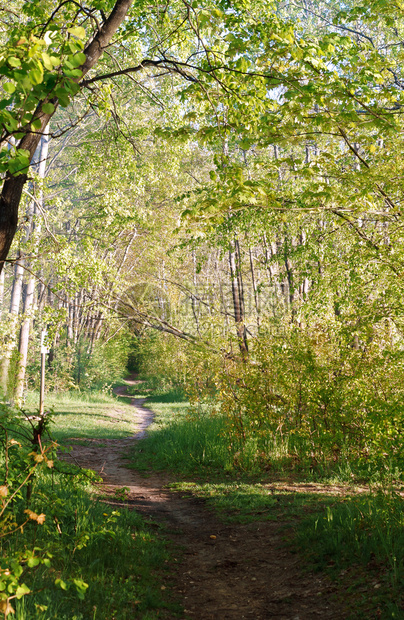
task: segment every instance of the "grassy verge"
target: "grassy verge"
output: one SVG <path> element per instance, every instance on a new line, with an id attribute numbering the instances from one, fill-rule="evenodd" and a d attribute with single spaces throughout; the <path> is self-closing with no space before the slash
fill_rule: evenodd
<path id="1" fill-rule="evenodd" d="M 81 394 L 77 392 L 64 392 L 66 393 L 49 394 L 46 399 L 46 409 L 52 411 L 52 434 L 57 441 L 63 443 L 69 440 L 89 438 L 94 439 L 118 439 L 126 437 L 134 433 L 136 429 L 133 416 L 134 412 L 133 408 L 130 404 L 131 399 L 125 398 L 117 398 L 109 394 L 101 392 L 85 393 Z M 25 408 L 28 412 L 33 413 L 37 407 L 38 393 L 30 392 L 27 397 Z"/>
<path id="2" fill-rule="evenodd" d="M 124 508 L 118 510 L 99 500 L 87 478 L 68 465 L 69 474 L 59 472 L 67 467 L 55 460 L 55 465 L 50 471 L 45 467 L 35 478 L 31 501 L 27 503 L 25 489 L 21 489 L 9 510 L 0 520 L 7 528 L 7 519 L 13 519 L 18 524 L 28 520 L 24 512 L 27 507 L 37 515 L 45 515 L 44 519 L 30 521 L 22 528 L 0 539 L 0 613 L 3 587 L 1 575 L 6 575 L 5 588 L 10 570 L 29 593 L 19 598 L 12 597 L 10 604 L 14 607 L 16 620 L 128 620 L 134 618 L 145 620 L 175 616 L 181 610 L 170 602 L 162 583 L 170 578 L 167 572 L 171 562 L 165 541 L 137 514 Z M 51 433 L 62 445 L 68 445 L 71 439 L 82 442 L 87 438 L 100 440 L 125 437 L 134 433 L 133 408 L 127 402 L 105 394 L 80 395 L 76 394 L 62 394 L 47 398 L 47 407 L 53 405 L 54 411 Z M 21 479 L 25 461 L 29 465 L 33 447 L 21 437 L 30 428 L 25 421 L 14 423 L 11 415 L 4 438 L 17 454 L 13 461 L 9 460 L 5 468 L 5 453 L 0 451 L 0 471 L 8 469 L 7 476 L 10 496 L 12 492 L 11 481 Z M 27 400 L 26 410 L 34 412 L 37 398 L 32 393 Z M 0 495 L 0 510 L 3 501 Z"/>
<path id="3" fill-rule="evenodd" d="M 243 522 L 257 520 L 274 519 L 287 526 L 285 534 L 289 544 L 302 553 L 309 568 L 326 572 L 354 597 L 355 605 L 351 618 L 404 618 L 404 532 L 403 499 L 399 494 L 387 488 L 370 491 L 368 487 L 358 488 L 345 482 L 346 478 L 340 471 L 348 472 L 348 480 L 353 480 L 351 463 L 338 464 L 324 475 L 319 483 L 308 463 L 306 468 L 301 464 L 299 470 L 283 469 L 279 465 L 282 461 L 279 449 L 274 459 L 278 466 L 264 472 L 254 454 L 254 447 L 244 455 L 238 454 L 227 438 L 225 421 L 219 417 L 212 417 L 206 411 L 189 417 L 186 401 L 170 402 L 170 396 L 165 394 L 152 396 L 146 404 L 156 412 L 156 418 L 146 438 L 135 447 L 132 457 L 132 465 L 138 469 L 171 470 L 177 479 L 172 488 L 204 498 L 227 520 Z"/>
<path id="4" fill-rule="evenodd" d="M 33 593 L 16 602 L 16 620 L 51 620 L 104 620 L 138 618 L 150 620 L 161 616 L 161 610 L 170 606 L 161 594 L 162 567 L 167 566 L 168 556 L 165 546 L 135 512 L 114 509 L 91 498 L 89 489 L 80 484 L 67 484 L 64 476 L 53 482 L 53 490 L 49 477 L 42 478 L 38 484 L 32 509 L 47 516 L 43 525 L 34 524 L 26 527 L 23 533 L 6 540 L 1 549 L 3 557 L 10 561 L 23 549 L 35 549 L 35 558 L 50 557 L 50 567 L 40 564 L 25 574 L 24 582 Z"/>

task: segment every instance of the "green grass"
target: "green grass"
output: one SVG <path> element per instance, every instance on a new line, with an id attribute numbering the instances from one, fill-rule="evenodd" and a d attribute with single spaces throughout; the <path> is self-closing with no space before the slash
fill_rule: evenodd
<path id="1" fill-rule="evenodd" d="M 132 458 L 133 466 L 137 468 L 171 471 L 176 479 L 171 488 L 205 499 L 225 521 L 240 522 L 276 520 L 285 527 L 285 535 L 289 545 L 303 555 L 302 564 L 311 569 L 327 572 L 354 601 L 350 618 L 404 619 L 404 505 L 402 497 L 390 489 L 382 491 L 380 485 L 390 479 L 375 468 L 350 462 L 344 459 L 321 469 L 300 456 L 296 445 L 291 459 L 287 440 L 282 443 L 269 439 L 264 462 L 260 460 L 256 444 L 252 441 L 246 443 L 244 452 L 229 443 L 224 419 L 202 411 L 198 415 L 189 416 L 187 403 L 176 400 L 170 404 L 169 394 L 155 394 L 145 403 L 156 412 L 156 418 L 147 437 L 136 446 Z M 359 493 L 353 484 L 357 479 L 378 482 L 378 490 Z M 271 467 L 262 468 L 262 462 Z"/>
<path id="2" fill-rule="evenodd" d="M 404 527 L 403 498 L 395 493 L 380 491 L 335 501 L 319 514 L 309 516 L 301 520 L 295 530 L 294 544 L 303 552 L 310 565 L 319 570 L 325 570 L 349 592 L 356 594 L 356 618 L 370 617 L 404 619 Z"/>
<path id="3" fill-rule="evenodd" d="M 167 470 L 188 475 L 194 474 L 209 475 L 231 468 L 231 456 L 221 435 L 224 430 L 222 420 L 207 416 L 191 422 L 187 419 L 188 403 L 184 402 L 165 402 L 156 398 L 147 402 L 156 414 L 156 419 L 148 430 L 147 437 L 133 448 L 131 459 L 132 466 L 137 469 L 146 471 L 151 467 L 157 470 Z"/>
<path id="4" fill-rule="evenodd" d="M 104 501 L 88 482 L 88 478 L 73 466 L 56 462 L 54 469 L 37 474 L 29 508 L 38 514 L 43 513 L 47 516 L 43 525 L 30 520 L 21 532 L 0 539 L 0 569 L 11 567 L 14 560 L 31 550 L 40 563 L 32 568 L 26 566 L 19 580 L 30 588 L 31 593 L 18 600 L 12 600 L 16 620 L 127 620 L 134 618 L 145 620 L 181 615 L 181 608 L 169 600 L 168 590 L 162 589 L 161 584 L 169 580 L 169 569 L 172 563 L 168 550 L 168 544 L 154 526 L 145 522 L 136 512 L 127 510 L 125 506 L 115 507 L 125 500 L 124 491 L 113 498 L 113 506 Z M 51 435 L 63 445 L 73 438 L 84 443 L 85 438 L 104 439 L 125 437 L 137 431 L 133 421 L 134 408 L 124 398 L 119 399 L 103 393 L 82 394 L 71 393 L 47 396 L 46 407 L 55 406 Z M 27 519 L 23 512 L 27 505 L 24 491 L 11 508 L 10 517 L 21 523 Z M 27 432 L 29 425 L 26 420 L 10 417 L 8 440 L 18 431 Z M 26 404 L 26 411 L 34 413 L 37 406 L 37 394 L 29 394 Z M 18 449 L 22 455 L 33 450 L 20 433 L 16 437 L 23 443 Z M 79 596 L 82 581 L 88 585 L 83 601 Z M 15 471 L 24 464 L 17 458 L 14 462 Z M 0 452 L 0 469 L 4 469 L 4 455 Z M 42 559 L 50 560 L 50 566 L 41 563 Z M 67 468 L 69 475 L 58 473 Z"/>
<path id="5" fill-rule="evenodd" d="M 164 598 L 161 588 L 162 567 L 168 567 L 169 557 L 164 542 L 158 538 L 136 513 L 124 509 L 119 510 L 90 497 L 89 492 L 82 484 L 67 484 L 65 477 L 53 476 L 53 489 L 50 475 L 41 476 L 38 481 L 31 509 L 38 513 L 44 512 L 46 516 L 44 525 L 28 524 L 23 533 L 4 540 L 1 546 L 2 557 L 6 556 L 10 559 L 22 549 L 36 548 L 35 555 L 42 558 L 47 552 L 51 557 L 50 569 L 40 565 L 26 572 L 24 582 L 34 593 L 16 602 L 16 620 L 52 620 L 85 620 L 89 619 L 100 620 L 139 618 L 149 619 L 161 617 L 161 609 L 173 608 Z M 83 580 L 88 586 L 83 601 L 78 598 L 74 580 Z M 65 584 L 64 589 L 55 585 L 55 579 L 61 579 Z"/>
<path id="6" fill-rule="evenodd" d="M 72 439 L 120 439 L 132 435 L 137 431 L 134 422 L 134 408 L 130 405 L 131 399 L 120 398 L 101 392 L 95 392 L 88 394 L 83 394 L 76 392 L 68 392 L 47 395 L 44 409 L 53 411 L 52 436 L 59 442 L 63 443 Z M 25 408 L 28 413 L 34 413 L 38 402 L 38 394 L 32 391 L 27 397 Z"/>

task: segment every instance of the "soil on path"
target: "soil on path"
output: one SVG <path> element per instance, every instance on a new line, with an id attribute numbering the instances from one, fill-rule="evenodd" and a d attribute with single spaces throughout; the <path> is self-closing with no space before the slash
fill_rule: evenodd
<path id="1" fill-rule="evenodd" d="M 203 500 L 186 497 L 165 488 L 170 479 L 166 475 L 152 474 L 146 478 L 135 471 L 125 467 L 125 458 L 134 442 L 143 437 L 146 429 L 153 419 L 153 413 L 144 406 L 144 399 L 132 399 L 135 420 L 139 430 L 135 436 L 120 440 L 87 441 L 87 445 L 73 445 L 69 458 L 81 466 L 98 472 L 103 477 L 103 491 L 111 497 L 111 503 L 122 504 L 117 498 L 116 491 L 125 487 L 128 491 L 125 505 L 134 508 L 145 517 L 165 526 L 165 535 L 180 547 L 170 585 L 175 599 L 183 604 L 186 618 L 202 620 L 248 619 L 261 620 L 302 620 L 329 619 L 342 620 L 350 616 L 338 600 L 336 589 L 325 577 L 304 572 L 299 556 L 293 554 L 285 547 L 279 523 L 266 521 L 247 524 L 224 524 L 208 509 Z M 126 388 L 122 387 L 118 393 L 123 397 Z"/>

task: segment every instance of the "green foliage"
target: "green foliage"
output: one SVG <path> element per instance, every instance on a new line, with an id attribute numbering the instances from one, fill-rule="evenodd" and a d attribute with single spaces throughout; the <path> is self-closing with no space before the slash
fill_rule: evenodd
<path id="1" fill-rule="evenodd" d="M 98 390 L 105 389 L 113 384 L 125 374 L 130 348 L 130 335 L 124 332 L 117 337 L 109 340 L 107 343 L 100 342 L 96 342 L 91 350 L 87 341 L 79 341 L 76 348 L 75 357 L 75 364 L 72 373 L 77 387 L 85 391 L 93 389 Z"/>
<path id="2" fill-rule="evenodd" d="M 188 346 L 174 337 L 167 334 L 161 334 L 157 332 L 146 333 L 145 337 L 138 339 L 136 343 L 136 353 L 137 367 L 140 372 L 147 377 L 148 381 L 155 387 L 160 389 L 164 392 L 171 387 L 182 387 L 186 384 L 187 376 L 187 363 L 188 359 L 187 354 Z"/>
<path id="3" fill-rule="evenodd" d="M 340 483 L 336 488 L 329 479 L 327 484 L 306 484 L 310 463 L 298 472 L 301 482 L 296 482 L 296 470 L 287 470 L 287 458 L 282 462 L 280 451 L 274 442 L 270 455 L 275 463 L 278 450 L 279 468 L 264 472 L 254 459 L 254 449 L 250 454 L 250 460 L 240 451 L 234 460 L 231 450 L 226 449 L 226 420 L 216 415 L 212 417 L 207 410 L 190 416 L 183 407 L 174 402 L 170 405 L 164 398 L 155 396 L 149 405 L 156 411 L 157 417 L 147 437 L 136 446 L 132 459 L 136 468 L 170 469 L 176 473 L 176 482 L 171 486 L 175 489 L 202 498 L 228 521 L 245 523 L 251 521 L 276 520 L 283 524 L 289 545 L 303 554 L 302 562 L 306 561 L 311 569 L 329 572 L 348 596 L 352 596 L 351 617 L 401 618 L 402 583 L 404 566 L 403 545 L 403 497 L 390 486 L 391 477 L 368 492 L 341 484 L 342 476 L 334 478 Z M 334 470 L 338 474 L 338 462 L 333 462 Z M 246 438 L 245 446 L 251 445 L 251 438 Z M 284 454 L 290 459 L 287 448 Z"/>
<path id="4" fill-rule="evenodd" d="M 0 118 L 4 132 L 3 137 L 8 138 L 12 135 L 17 139 L 21 138 L 29 131 L 35 132 L 42 129 L 41 119 L 37 116 L 38 106 L 42 105 L 42 111 L 46 114 L 54 114 L 55 107 L 51 100 L 57 101 L 63 106 L 68 106 L 70 98 L 80 90 L 76 80 L 83 74 L 78 68 L 85 60 L 85 56 L 82 52 L 84 44 L 82 40 L 86 35 L 83 27 L 61 28 L 48 20 L 48 29 L 44 32 L 40 26 L 29 21 L 33 16 L 30 11 L 30 3 L 24 3 L 22 9 L 23 19 L 19 26 L 12 29 L 9 40 L 3 43 L 0 53 L 0 74 L 3 78 L 2 85 L 7 97 L 0 102 Z M 22 149 L 14 148 L 10 150 L 6 146 L 0 153 L 0 168 L 3 173 L 9 171 L 14 176 L 28 171 L 30 154 Z M 43 3 L 37 3 L 42 18 L 46 20 L 47 12 Z"/>
<path id="5" fill-rule="evenodd" d="M 42 480 L 37 490 L 36 504 L 46 504 L 47 516 L 43 530 L 36 535 L 36 545 L 48 550 L 51 555 L 52 573 L 48 574 L 40 568 L 28 583 L 34 595 L 16 606 L 16 617 L 20 620 L 32 617 L 51 618 L 101 618 L 114 617 L 124 619 L 133 615 L 154 617 L 158 609 L 165 606 L 157 579 L 153 574 L 164 565 L 167 555 L 163 546 L 147 528 L 139 516 L 134 512 L 119 510 L 90 498 L 83 483 L 66 482 L 66 475 L 55 478 L 53 492 L 49 480 Z M 11 542 L 8 552 L 25 544 L 32 544 L 32 538 L 27 535 Z"/>
<path id="6" fill-rule="evenodd" d="M 287 446 L 285 466 L 298 466 L 324 472 L 327 468 L 331 471 L 348 460 L 351 465 L 356 464 L 358 475 L 397 474 L 402 468 L 403 458 L 401 436 L 403 401 L 403 367 L 402 352 L 394 346 L 388 346 L 383 324 L 374 330 L 366 345 L 355 348 L 354 335 L 333 321 L 302 328 L 294 324 L 274 324 L 257 338 L 251 360 L 247 364 L 235 357 L 209 363 L 215 390 L 209 390 L 197 379 L 203 374 L 194 357 L 192 361 L 193 380 L 189 371 L 189 387 L 196 403 L 214 401 L 214 408 L 226 419 L 226 435 L 234 453 L 251 451 L 251 440 L 256 444 L 256 458 L 264 469 L 273 468 L 280 455 L 275 444 Z M 360 342 L 365 343 L 366 333 L 357 332 Z"/>
<path id="7" fill-rule="evenodd" d="M 126 331 L 122 331 L 114 338 L 109 339 L 107 343 L 99 341 L 92 344 L 88 339 L 80 338 L 76 344 L 61 342 L 52 349 L 52 358 L 48 365 L 46 375 L 46 388 L 47 392 L 69 391 L 75 388 L 82 391 L 101 390 L 107 390 L 125 374 L 131 345 L 132 337 Z M 39 379 L 40 355 L 37 347 L 31 349 L 31 360 L 27 369 L 30 376 L 29 385 L 31 389 L 39 389 Z M 10 377 L 16 376 L 14 372 L 10 372 Z"/>
<path id="8" fill-rule="evenodd" d="M 335 577 L 346 583 L 350 591 L 354 591 L 365 582 L 369 582 L 369 586 L 358 600 L 357 618 L 368 613 L 369 606 L 379 609 L 379 618 L 402 618 L 402 609 L 400 602 L 404 566 L 403 545 L 403 498 L 395 492 L 380 491 L 355 497 L 349 497 L 342 501 L 335 501 L 323 511 L 307 517 L 296 529 L 296 544 L 305 554 L 311 565 L 320 570 L 327 570 Z"/>
<path id="9" fill-rule="evenodd" d="M 148 618 L 158 617 L 160 608 L 171 607 L 164 600 L 156 573 L 161 571 L 168 559 L 164 544 L 155 537 L 136 513 L 125 510 L 119 510 L 91 497 L 92 488 L 89 481 L 94 480 L 93 474 L 57 460 L 54 453 L 55 443 L 46 443 L 45 434 L 49 420 L 39 428 L 41 421 L 28 418 L 22 420 L 2 406 L 0 419 L 1 463 L 5 478 L 0 481 L 0 611 L 5 617 L 14 612 L 17 620 L 26 620 L 33 617 L 43 619 L 100 618 L 115 617 L 123 620 L 132 616 Z M 35 432 L 40 430 L 39 439 L 35 444 L 29 432 L 30 425 Z"/>
<path id="10" fill-rule="evenodd" d="M 20 599 L 31 592 L 29 584 L 30 570 L 42 566 L 48 569 L 51 564 L 51 554 L 34 543 L 30 549 L 23 545 L 4 556 L 4 548 L 9 548 L 12 540 L 26 530 L 31 531 L 34 522 L 35 527 L 43 526 L 46 516 L 43 512 L 38 513 L 30 508 L 30 500 L 35 479 L 43 468 L 53 469 L 56 443 L 41 443 L 41 437 L 51 420 L 44 417 L 37 418 L 35 423 L 29 417 L 26 424 L 16 417 L 16 412 L 11 411 L 5 405 L 0 404 L 0 434 L 1 450 L 0 457 L 4 474 L 0 487 L 0 543 L 3 553 L 0 562 L 1 567 L 0 582 L 0 611 L 6 616 L 13 611 L 11 600 Z M 31 434 L 28 430 L 31 425 Z"/>

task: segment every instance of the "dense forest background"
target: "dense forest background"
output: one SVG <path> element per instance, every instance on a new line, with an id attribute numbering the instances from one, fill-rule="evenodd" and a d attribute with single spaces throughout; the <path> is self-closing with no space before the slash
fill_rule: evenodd
<path id="1" fill-rule="evenodd" d="M 130 361 L 132 368 L 185 388 L 196 402 L 214 396 L 217 406 L 227 415 L 238 446 L 252 436 L 264 460 L 268 443 L 276 434 L 303 443 L 310 459 L 337 459 L 348 450 L 358 459 L 401 458 L 403 397 L 401 169 L 402 135 L 402 23 L 400 6 L 374 2 L 341 7 L 337 2 L 192 5 L 183 2 L 154 7 L 147 19 L 138 5 L 127 33 L 101 60 L 101 66 L 76 95 L 63 100 L 41 136 L 21 199 L 19 227 L 1 277 L 1 375 L 4 392 L 20 405 L 26 388 L 38 388 L 41 332 L 46 329 L 48 390 L 107 389 Z M 26 51 L 23 43 L 8 57 L 6 38 L 10 28 L 31 29 L 35 15 L 25 4 L 23 24 L 12 9 L 3 11 L 4 78 L 6 94 L 3 116 L 23 106 L 21 73 Z M 43 72 L 55 70 L 48 52 L 62 31 L 78 49 L 93 21 L 82 8 L 80 27 L 67 29 L 74 16 L 65 6 L 51 22 L 43 43 L 31 36 L 43 60 L 28 52 Z M 4 124 L 9 159 L 16 126 Z M 65 64 L 81 53 L 72 48 Z"/>

